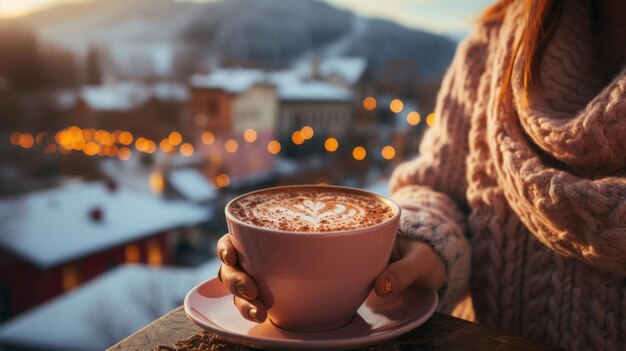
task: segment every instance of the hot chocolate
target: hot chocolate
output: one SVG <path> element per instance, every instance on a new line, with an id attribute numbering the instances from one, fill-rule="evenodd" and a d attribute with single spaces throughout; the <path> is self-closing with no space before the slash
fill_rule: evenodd
<path id="1" fill-rule="evenodd" d="M 376 196 L 348 191 L 343 191 L 339 188 L 313 187 L 288 187 L 252 193 L 235 200 L 230 206 L 231 213 L 238 219 L 246 223 L 265 228 L 285 231 L 304 232 L 324 232 L 345 231 L 373 226 L 386 221 L 394 216 L 393 208 L 384 201 Z"/>

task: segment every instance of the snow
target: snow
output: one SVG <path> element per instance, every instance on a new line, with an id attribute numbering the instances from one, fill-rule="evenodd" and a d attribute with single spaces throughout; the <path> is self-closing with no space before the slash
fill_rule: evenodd
<path id="1" fill-rule="evenodd" d="M 193 87 L 200 88 L 211 88 L 220 89 L 233 94 L 239 94 L 244 92 L 253 86 L 259 84 L 270 84 L 275 86 L 278 90 L 278 95 L 281 100 L 342 101 L 349 101 L 352 97 L 352 92 L 348 89 L 333 84 L 325 81 L 318 81 L 306 79 L 296 70 L 291 70 L 271 72 L 267 72 L 255 69 L 235 69 L 227 68 L 225 69 L 216 69 L 207 74 L 195 74 L 190 78 L 190 82 Z"/>
<path id="2" fill-rule="evenodd" d="M 188 89 L 185 85 L 179 83 L 171 82 L 157 82 L 151 86 L 152 90 L 152 96 L 156 98 L 161 101 L 168 101 L 183 102 L 188 101 L 190 97 L 190 93 Z"/>
<path id="3" fill-rule="evenodd" d="M 367 65 L 366 59 L 362 57 L 330 57 L 321 61 L 319 68 L 319 72 L 322 77 L 327 78 L 333 75 L 339 76 L 342 80 L 350 85 L 356 84 L 364 72 Z"/>
<path id="4" fill-rule="evenodd" d="M 302 79 L 293 71 L 278 73 L 273 74 L 271 80 L 278 88 L 278 95 L 281 100 L 314 101 L 350 101 L 352 97 L 352 92 L 348 89 L 323 81 L 308 80 Z"/>
<path id="5" fill-rule="evenodd" d="M 192 168 L 187 168 L 185 169 L 177 169 L 168 173 L 168 180 L 171 186 L 186 199 L 196 203 L 209 201 L 215 199 L 217 195 L 217 189 L 207 180 L 205 176 L 197 170 Z"/>
<path id="6" fill-rule="evenodd" d="M 81 89 L 80 96 L 91 109 L 102 111 L 127 111 L 137 107 L 146 102 L 150 97 L 150 93 L 141 84 L 134 82 L 121 82 L 113 85 L 95 86 L 88 86 Z"/>
<path id="7" fill-rule="evenodd" d="M 125 265 L 118 267 L 71 292 L 67 293 L 34 308 L 0 325 L 0 343 L 28 348 L 36 348 L 66 350 L 102 350 L 117 342 L 181 304 L 187 292 L 197 284 L 215 276 L 219 266 L 219 260 L 214 259 L 196 268 L 152 268 L 142 265 Z"/>
<path id="8" fill-rule="evenodd" d="M 100 181 L 90 183 L 68 184 L 54 189 L 35 192 L 25 195 L 0 200 L 0 217 L 4 223 L 0 235 L 0 246 L 21 256 L 39 266 L 45 268 L 95 252 L 151 235 L 183 226 L 192 226 L 209 220 L 207 209 L 180 201 L 166 200 L 155 195 L 136 191 L 119 186 L 116 192 L 111 192 Z M 100 222 L 96 222 L 89 216 L 89 212 L 96 207 L 102 210 L 104 219 Z"/>
<path id="9" fill-rule="evenodd" d="M 153 84 L 146 84 L 134 81 L 123 81 L 112 84 L 92 86 L 86 86 L 82 88 L 77 92 L 71 91 L 65 91 L 56 95 L 56 103 L 62 108 L 69 108 L 73 107 L 78 99 L 82 99 L 91 109 L 98 111 L 129 111 L 137 108 L 152 98 L 162 101 L 185 102 L 189 100 L 190 96 L 188 88 L 183 84 L 175 82 L 163 81 L 157 82 Z"/>
<path id="10" fill-rule="evenodd" d="M 267 75 L 264 71 L 256 69 L 237 69 L 221 68 L 213 70 L 208 74 L 195 74 L 190 78 L 190 82 L 193 87 L 202 88 L 214 88 L 221 89 L 230 93 L 239 94 L 244 92 L 254 85 L 263 82 L 266 78 Z"/>

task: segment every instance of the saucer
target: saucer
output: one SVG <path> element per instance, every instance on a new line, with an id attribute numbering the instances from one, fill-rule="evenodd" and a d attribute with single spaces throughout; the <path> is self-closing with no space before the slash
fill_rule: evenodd
<path id="1" fill-rule="evenodd" d="M 344 327 L 324 332 L 294 332 L 277 327 L 267 319 L 262 323 L 255 323 L 244 319 L 234 305 L 231 294 L 225 285 L 215 278 L 204 282 L 193 288 L 185 297 L 184 308 L 187 315 L 195 324 L 208 331 L 215 333 L 222 339 L 234 343 L 258 348 L 275 349 L 348 349 L 373 345 L 393 338 L 411 330 L 427 321 L 434 312 L 438 302 L 438 296 L 434 290 L 423 290 L 409 289 L 385 298 L 378 297 L 373 291 L 359 308 L 353 320 Z"/>

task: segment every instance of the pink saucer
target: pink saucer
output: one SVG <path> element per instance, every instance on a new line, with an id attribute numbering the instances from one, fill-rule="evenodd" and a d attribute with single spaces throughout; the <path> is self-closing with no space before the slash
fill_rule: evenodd
<path id="1" fill-rule="evenodd" d="M 232 296 L 224 284 L 215 278 L 195 286 L 185 297 L 184 308 L 187 315 L 193 322 L 208 331 L 215 333 L 225 340 L 235 343 L 260 348 L 283 349 L 347 349 L 367 346 L 385 341 L 407 332 L 424 323 L 435 311 L 438 301 L 438 296 L 434 290 L 422 290 L 408 289 L 396 295 L 382 299 L 372 292 L 358 310 L 355 318 L 348 325 L 334 330 L 322 332 L 293 332 L 276 327 L 268 320 L 260 324 L 250 322 L 241 316 L 232 301 Z"/>

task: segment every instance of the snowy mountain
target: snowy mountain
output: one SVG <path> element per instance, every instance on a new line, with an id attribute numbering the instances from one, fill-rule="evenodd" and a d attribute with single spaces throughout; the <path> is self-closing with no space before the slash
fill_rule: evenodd
<path id="1" fill-rule="evenodd" d="M 388 64 L 399 61 L 410 61 L 416 65 L 420 78 L 438 79 L 450 62 L 456 44 L 445 37 L 419 30 L 406 28 L 387 20 L 360 17 L 348 11 L 338 9 L 318 0 L 226 0 L 202 3 L 167 0 L 96 0 L 88 2 L 65 3 L 24 17 L 18 21 L 34 28 L 43 39 L 83 52 L 90 44 L 105 47 L 119 69 L 141 73 L 142 67 L 150 72 L 165 73 L 172 70 L 180 59 L 187 65 L 191 60 L 198 67 L 220 64 L 276 68 L 287 66 L 305 58 L 317 55 L 363 55 L 376 71 L 384 70 Z"/>

